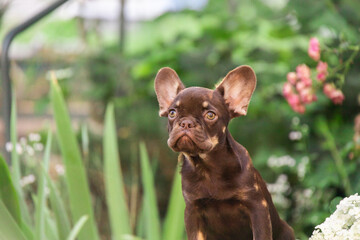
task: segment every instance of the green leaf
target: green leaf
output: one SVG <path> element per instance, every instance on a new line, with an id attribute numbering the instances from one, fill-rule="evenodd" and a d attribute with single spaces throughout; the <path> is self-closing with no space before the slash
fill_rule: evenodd
<path id="1" fill-rule="evenodd" d="M 19 159 L 18 154 L 16 149 L 17 141 L 17 133 L 16 129 L 17 125 L 17 119 L 16 98 L 14 93 L 12 98 L 11 113 L 11 117 L 10 122 L 11 120 L 10 129 L 10 135 L 12 147 L 11 155 L 12 173 L 13 178 L 14 182 L 15 189 L 21 193 L 20 197 L 22 197 L 22 193 L 20 183 L 21 176 Z"/>
<path id="2" fill-rule="evenodd" d="M 70 119 L 61 90 L 56 80 L 53 80 L 51 86 L 51 101 L 53 109 L 59 143 L 65 166 L 65 177 L 69 194 L 71 214 L 74 222 L 81 218 L 81 217 L 88 214 L 89 218 L 79 234 L 79 240 L 98 240 L 99 238 L 95 222 L 91 201 L 91 197 L 89 189 L 89 185 L 87 179 L 78 144 L 74 133 L 72 129 Z"/>
<path id="3" fill-rule="evenodd" d="M 184 218 L 185 202 L 182 194 L 181 183 L 181 175 L 179 174 L 180 166 L 178 166 L 174 176 L 173 184 L 166 216 L 164 224 L 163 235 L 163 239 L 182 240 L 185 230 Z"/>
<path id="4" fill-rule="evenodd" d="M 56 222 L 53 218 L 53 214 L 50 212 L 48 208 L 46 208 L 45 215 L 45 239 L 58 240 L 62 240 L 60 239 L 59 239 L 59 235 L 57 227 Z"/>
<path id="5" fill-rule="evenodd" d="M 38 193 L 37 197 L 38 203 L 36 204 L 35 223 L 35 239 L 36 239 L 40 240 L 45 239 L 45 219 L 44 217 L 46 205 L 46 196 L 45 192 L 46 184 L 46 178 L 45 174 L 48 170 L 49 161 L 50 157 L 51 142 L 52 138 L 51 130 L 48 131 L 48 132 L 46 145 L 44 155 L 43 165 L 44 171 L 41 172 L 40 177 L 38 189 Z"/>
<path id="6" fill-rule="evenodd" d="M 21 229 L 7 209 L 5 205 L 1 199 L 0 201 L 0 239 L 3 240 L 11 239 L 22 240 L 27 240 L 27 239 L 21 230 Z"/>
<path id="7" fill-rule="evenodd" d="M 108 206 L 111 227 L 113 239 L 121 240 L 124 234 L 131 234 L 129 214 L 128 208 L 126 202 L 126 198 L 122 176 L 117 142 L 115 121 L 114 116 L 114 108 L 112 104 L 109 104 L 106 111 L 105 120 L 105 124 L 103 144 L 104 154 L 104 171 L 106 194 L 106 198 Z"/>
<path id="8" fill-rule="evenodd" d="M 0 156 L 0 198 L 6 207 L 13 218 L 20 227 L 21 225 L 21 220 L 22 222 L 19 202 L 15 187 L 14 187 L 7 164 L 3 158 L 4 157 Z"/>
<path id="9" fill-rule="evenodd" d="M 10 127 L 10 135 L 12 146 L 11 156 L 12 170 L 12 175 L 13 183 L 19 198 L 19 201 L 21 213 L 23 219 L 26 224 L 30 225 L 31 223 L 30 217 L 22 189 L 20 185 L 21 174 L 19 158 L 17 151 L 17 133 L 16 129 L 17 125 L 17 115 L 16 102 L 16 98 L 15 94 L 12 94 L 11 117 L 10 122 L 11 120 Z"/>
<path id="10" fill-rule="evenodd" d="M 84 225 L 87 220 L 88 220 L 88 216 L 84 216 L 82 217 L 81 217 L 75 225 L 73 229 L 71 231 L 67 239 L 68 240 L 75 240 L 76 237 L 79 233 L 81 229 Z"/>
<path id="11" fill-rule="evenodd" d="M 161 239 L 160 228 L 160 221 L 158 209 L 157 204 L 155 188 L 154 183 L 154 179 L 149 160 L 145 144 L 140 142 L 140 158 L 142 178 L 142 183 L 144 190 L 144 204 L 145 210 L 146 228 L 147 240 L 157 240 Z"/>
<path id="12" fill-rule="evenodd" d="M 57 190 L 53 182 L 49 176 L 47 172 L 45 172 L 47 180 L 48 186 L 50 190 L 49 196 L 52 209 L 55 216 L 57 228 L 58 230 L 59 239 L 66 239 L 70 232 L 70 222 L 68 217 L 66 213 L 66 210 L 60 195 Z"/>

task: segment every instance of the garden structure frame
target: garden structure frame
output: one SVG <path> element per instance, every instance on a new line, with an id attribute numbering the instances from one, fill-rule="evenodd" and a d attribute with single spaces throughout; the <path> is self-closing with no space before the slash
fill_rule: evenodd
<path id="1" fill-rule="evenodd" d="M 12 88 L 12 82 L 10 74 L 10 64 L 9 53 L 10 47 L 14 38 L 19 34 L 30 27 L 56 9 L 69 0 L 58 0 L 53 3 L 46 8 L 8 32 L 5 37 L 2 44 L 1 65 L 2 90 L 3 96 L 2 102 L 3 110 L 4 136 L 5 142 L 11 142 L 11 107 L 13 91 Z M 11 165 L 11 156 L 10 152 L 5 151 L 5 157 L 8 164 Z"/>

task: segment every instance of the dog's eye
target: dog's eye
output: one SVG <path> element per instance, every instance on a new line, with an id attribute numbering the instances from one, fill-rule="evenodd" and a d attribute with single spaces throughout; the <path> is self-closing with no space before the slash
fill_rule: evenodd
<path id="1" fill-rule="evenodd" d="M 210 111 L 206 113 L 206 118 L 210 120 L 214 120 L 216 116 L 216 114 L 214 112 Z"/>
<path id="2" fill-rule="evenodd" d="M 176 117 L 176 111 L 174 110 L 170 110 L 168 116 L 168 117 L 172 119 Z"/>

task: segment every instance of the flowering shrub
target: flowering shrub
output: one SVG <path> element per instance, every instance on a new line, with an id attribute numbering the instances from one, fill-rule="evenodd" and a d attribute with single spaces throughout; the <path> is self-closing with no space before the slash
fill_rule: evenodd
<path id="1" fill-rule="evenodd" d="M 316 90 L 322 88 L 324 93 L 334 104 L 342 104 L 345 98 L 344 93 L 338 88 L 343 84 L 344 76 L 347 72 L 349 66 L 359 50 L 359 47 L 349 47 L 349 50 L 353 50 L 354 52 L 347 61 L 343 62 L 341 59 L 342 64 L 332 69 L 332 75 L 329 74 L 328 63 L 321 61 L 321 52 L 319 40 L 314 37 L 309 40 L 308 54 L 310 58 L 317 62 L 316 71 L 316 75 L 312 76 L 310 68 L 305 64 L 298 65 L 295 72 L 289 72 L 287 75 L 287 82 L 284 83 L 283 88 L 283 95 L 291 107 L 294 111 L 303 114 L 306 110 L 305 106 L 313 102 L 317 101 Z M 338 73 L 339 71 L 343 71 L 342 73 Z M 316 78 L 316 82 L 312 80 Z"/>
<path id="2" fill-rule="evenodd" d="M 337 205 L 336 210 L 330 217 L 325 220 L 325 222 L 317 226 L 316 227 L 310 239 L 311 240 L 351 240 L 360 239 L 360 197 L 356 192 L 356 194 L 344 199 Z"/>

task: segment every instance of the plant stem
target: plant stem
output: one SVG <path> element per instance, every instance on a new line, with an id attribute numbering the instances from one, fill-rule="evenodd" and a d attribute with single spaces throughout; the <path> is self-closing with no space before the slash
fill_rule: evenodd
<path id="1" fill-rule="evenodd" d="M 322 119 L 322 127 L 320 130 L 327 143 L 330 152 L 335 162 L 336 168 L 341 179 L 345 190 L 346 195 L 349 196 L 353 193 L 349 178 L 347 174 L 344 166 L 344 162 L 336 146 L 336 143 L 334 138 L 330 131 L 327 123 L 326 120 Z"/>

